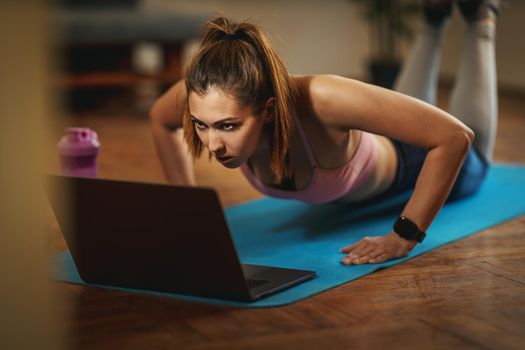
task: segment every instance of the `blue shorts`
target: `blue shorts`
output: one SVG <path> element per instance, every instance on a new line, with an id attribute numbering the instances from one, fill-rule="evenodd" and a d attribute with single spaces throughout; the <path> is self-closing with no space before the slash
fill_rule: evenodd
<path id="1" fill-rule="evenodd" d="M 392 141 L 398 156 L 398 165 L 394 182 L 386 191 L 374 197 L 364 201 L 368 204 L 375 203 L 379 201 L 405 192 L 413 189 L 427 153 L 426 149 L 395 140 L 390 140 Z M 476 192 L 482 183 L 488 171 L 490 163 L 486 158 L 473 147 L 471 147 L 464 162 L 449 196 L 447 202 L 462 198 L 472 194 Z"/>
<path id="2" fill-rule="evenodd" d="M 418 176 L 421 169 L 427 153 L 426 149 L 401 142 L 396 140 L 392 140 L 398 156 L 398 166 L 395 179 L 390 188 L 385 191 L 384 195 L 392 196 L 414 188 Z M 471 147 L 459 173 L 447 201 L 451 201 L 457 199 L 465 197 L 477 191 L 486 176 L 489 167 L 489 163 L 482 154 L 477 151 L 474 147 Z"/>

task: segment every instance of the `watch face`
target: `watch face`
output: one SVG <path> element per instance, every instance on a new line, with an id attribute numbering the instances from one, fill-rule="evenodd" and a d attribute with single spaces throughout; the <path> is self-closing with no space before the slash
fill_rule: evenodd
<path id="1" fill-rule="evenodd" d="M 396 233 L 401 237 L 407 240 L 415 240 L 419 243 L 423 241 L 426 236 L 425 232 L 421 231 L 417 225 L 409 219 L 401 215 L 396 221 L 393 228 Z"/>
<path id="2" fill-rule="evenodd" d="M 399 217 L 394 226 L 394 231 L 400 235 L 401 237 L 409 239 L 414 239 L 418 234 L 419 230 L 417 226 L 406 218 L 404 217 Z"/>

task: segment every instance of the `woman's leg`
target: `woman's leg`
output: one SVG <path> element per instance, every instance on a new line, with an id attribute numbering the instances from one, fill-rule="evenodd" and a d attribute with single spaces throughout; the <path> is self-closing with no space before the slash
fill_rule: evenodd
<path id="1" fill-rule="evenodd" d="M 451 0 L 426 0 L 424 3 L 424 15 L 423 20 L 410 54 L 406 60 L 394 86 L 394 90 L 411 96 L 435 105 L 436 103 L 437 78 L 439 70 L 441 49 L 443 33 L 447 25 L 452 5 Z"/>
<path id="2" fill-rule="evenodd" d="M 452 93 L 450 103 L 450 113 L 462 121 L 474 131 L 476 135 L 474 146 L 487 160 L 491 162 L 495 142 L 497 127 L 497 82 L 496 77 L 495 54 L 496 12 L 487 8 L 485 14 L 479 10 L 480 15 L 473 20 L 467 22 L 465 41 L 462 51 L 455 86 Z"/>

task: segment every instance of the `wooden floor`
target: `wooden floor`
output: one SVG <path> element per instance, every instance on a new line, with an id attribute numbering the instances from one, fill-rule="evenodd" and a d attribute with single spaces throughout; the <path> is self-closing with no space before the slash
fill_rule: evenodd
<path id="1" fill-rule="evenodd" d="M 64 317 L 63 323 L 67 330 L 66 345 L 74 349 L 385 349 L 525 349 L 525 215 L 416 258 L 357 280 L 289 306 L 265 309 L 239 309 L 152 297 L 132 295 L 126 293 L 57 283 L 56 287 Z M 131 113 L 101 111 L 65 116 L 48 128 L 52 137 L 48 147 L 53 148 L 65 126 L 88 126 L 98 131 L 102 146 L 100 157 L 100 177 L 158 182 L 164 182 L 144 113 Z M 496 161 L 525 163 L 525 98 L 510 96 L 500 96 L 500 121 L 495 156 Z M 223 205 L 227 206 L 260 197 L 237 172 L 202 159 L 196 163 L 198 184 L 213 186 L 218 190 Z M 66 247 L 55 224 L 51 221 L 55 231 L 51 251 L 62 251 Z M 58 171 L 57 156 L 50 156 L 47 163 L 51 172 Z M 440 90 L 439 106 L 444 107 L 448 92 Z"/>

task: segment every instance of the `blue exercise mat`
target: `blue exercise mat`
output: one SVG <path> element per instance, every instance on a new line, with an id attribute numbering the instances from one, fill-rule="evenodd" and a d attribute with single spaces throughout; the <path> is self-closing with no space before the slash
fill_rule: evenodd
<path id="1" fill-rule="evenodd" d="M 295 302 L 371 273 L 378 269 L 397 264 L 441 246 L 525 213 L 525 166 L 496 164 L 489 170 L 488 177 L 478 192 L 470 197 L 446 204 L 433 222 L 423 243 L 418 245 L 407 257 L 375 265 L 345 266 L 340 263 L 343 256 L 338 249 L 366 236 L 381 235 L 390 232 L 393 223 L 403 208 L 407 195 L 364 208 L 353 208 L 349 206 L 331 204 L 319 205 L 310 205 L 295 201 L 266 198 L 228 208 L 225 212 L 238 252 L 243 263 L 313 270 L 319 274 L 316 278 L 274 295 L 252 303 L 235 302 L 165 293 L 110 287 L 109 288 L 144 294 L 241 307 L 268 307 L 284 305 Z M 55 278 L 60 281 L 89 285 L 81 280 L 68 251 L 55 255 Z"/>

